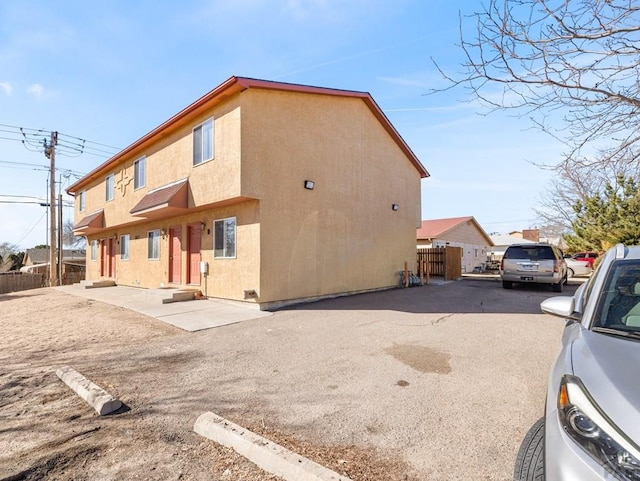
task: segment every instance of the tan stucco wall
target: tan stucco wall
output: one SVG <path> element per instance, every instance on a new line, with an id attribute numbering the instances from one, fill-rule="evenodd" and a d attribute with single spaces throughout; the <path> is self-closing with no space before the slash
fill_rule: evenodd
<path id="1" fill-rule="evenodd" d="M 106 230 L 88 237 L 87 279 L 100 279 L 100 263 L 90 261 L 90 240 L 130 234 L 130 261 L 123 261 L 117 252 L 115 281 L 119 284 L 146 287 L 168 286 L 168 236 L 161 240 L 160 260 L 147 260 L 147 231 L 181 225 L 183 237 L 182 284 L 174 287 L 186 287 L 186 224 L 206 222 L 202 240 L 202 260 L 209 263 L 210 275 L 199 286 L 208 296 L 274 305 L 281 302 L 399 285 L 398 272 L 415 262 L 415 232 L 420 223 L 420 174 L 361 99 L 304 93 L 272 91 L 253 88 L 235 96 L 191 120 L 146 150 L 133 151 L 122 165 L 112 169 L 123 188 L 115 190 L 115 200 L 105 204 L 104 176 L 86 188 L 86 210 L 76 213 L 76 222 L 97 209 L 104 208 Z M 150 190 L 184 178 L 189 178 L 189 210 L 186 214 L 155 220 L 141 219 L 128 213 Z M 192 167 L 192 128 L 213 115 L 215 128 L 215 160 Z M 235 259 L 213 259 L 213 220 L 236 216 L 237 224 Z M 133 161 L 146 155 L 146 187 L 133 191 Z M 317 184 L 313 192 L 302 188 L 306 178 Z M 257 299 L 245 299 L 245 291 L 256 290 Z M 393 212 L 391 204 L 398 204 L 399 210 Z"/>
<path id="2" fill-rule="evenodd" d="M 286 92 L 268 92 L 255 89 L 242 93 L 242 151 L 242 191 L 261 199 L 261 298 L 263 302 L 311 297 L 397 285 L 399 272 L 407 261 L 411 265 L 415 260 L 415 230 L 420 222 L 420 175 L 362 101 L 356 98 L 342 98 Z M 314 180 L 316 188 L 312 191 L 302 188 L 305 179 Z M 400 205 L 398 212 L 391 209 L 393 203 Z"/>
<path id="3" fill-rule="evenodd" d="M 89 236 L 90 240 L 116 236 L 116 270 L 113 279 L 120 285 L 157 288 L 162 287 L 199 287 L 202 292 L 214 297 L 244 300 L 244 290 L 259 290 L 259 277 L 260 255 L 258 249 L 246 248 L 258 244 L 260 228 L 258 220 L 259 206 L 257 200 L 231 206 L 203 211 L 199 213 L 108 230 L 96 236 Z M 182 254 L 181 283 L 173 284 L 169 282 L 169 236 L 160 239 L 160 259 L 150 260 L 147 256 L 147 235 L 150 230 L 159 229 L 169 232 L 170 227 L 180 226 L 182 234 L 181 250 Z M 189 284 L 187 276 L 187 224 L 206 222 L 201 237 L 201 260 L 209 263 L 209 275 L 205 278 L 201 277 L 199 284 Z M 236 250 L 236 258 L 232 259 L 213 258 L 213 220 L 235 217 L 237 225 L 236 232 L 237 244 L 245 248 Z M 87 279 L 100 280 L 100 260 L 90 261 L 90 241 L 87 250 Z M 129 260 L 122 260 L 120 254 L 120 237 L 126 234 L 130 235 L 130 251 Z"/>
<path id="4" fill-rule="evenodd" d="M 149 191 L 181 179 L 189 178 L 190 190 L 189 207 L 200 206 L 238 197 L 240 193 L 240 110 L 236 102 L 232 100 L 198 117 L 151 147 L 134 153 L 122 164 L 105 173 L 101 178 L 86 187 L 86 207 L 84 212 L 79 212 L 79 207 L 76 201 L 75 216 L 76 223 L 86 215 L 103 208 L 106 226 L 145 222 L 143 218 L 130 215 L 130 211 Z M 193 128 L 212 117 L 214 118 L 214 159 L 196 166 L 192 166 L 193 139 L 192 134 Z M 146 156 L 146 182 L 144 187 L 134 190 L 134 162 L 142 157 Z M 115 173 L 114 200 L 106 202 L 105 178 L 110 173 Z"/>

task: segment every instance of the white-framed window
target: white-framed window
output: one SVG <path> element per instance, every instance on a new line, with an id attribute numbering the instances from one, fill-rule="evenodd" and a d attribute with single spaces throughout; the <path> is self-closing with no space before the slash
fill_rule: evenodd
<path id="1" fill-rule="evenodd" d="M 130 235 L 128 234 L 124 234 L 126 235 L 121 235 L 120 240 L 120 254 L 121 260 L 129 260 L 129 255 Z"/>
<path id="2" fill-rule="evenodd" d="M 146 180 L 146 174 L 145 167 L 146 163 L 146 159 L 144 156 L 134 162 L 134 190 L 145 186 Z"/>
<path id="3" fill-rule="evenodd" d="M 148 232 L 148 260 L 160 260 L 160 237 L 161 233 L 160 230 L 153 230 Z"/>
<path id="4" fill-rule="evenodd" d="M 80 212 L 84 212 L 86 208 L 85 201 L 85 191 L 83 190 L 78 193 L 78 202 L 79 210 Z"/>
<path id="5" fill-rule="evenodd" d="M 214 221 L 214 258 L 235 258 L 236 254 L 236 217 L 229 217 L 231 218 L 222 219 Z"/>
<path id="6" fill-rule="evenodd" d="M 98 241 L 96 240 L 92 240 L 91 243 L 91 252 L 90 256 L 91 261 L 97 261 L 98 255 Z"/>
<path id="7" fill-rule="evenodd" d="M 110 201 L 114 199 L 114 174 L 110 174 L 110 175 L 106 177 L 105 181 L 106 195 L 106 201 Z"/>
<path id="8" fill-rule="evenodd" d="M 193 129 L 193 166 L 207 161 L 213 159 L 214 155 L 214 126 L 213 119 L 209 119 Z"/>

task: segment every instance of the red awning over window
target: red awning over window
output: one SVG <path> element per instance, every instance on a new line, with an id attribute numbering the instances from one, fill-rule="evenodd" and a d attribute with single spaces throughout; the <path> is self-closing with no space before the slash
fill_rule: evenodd
<path id="1" fill-rule="evenodd" d="M 188 181 L 187 179 L 149 191 L 130 212 L 132 215 L 149 218 L 178 213 L 188 208 Z"/>

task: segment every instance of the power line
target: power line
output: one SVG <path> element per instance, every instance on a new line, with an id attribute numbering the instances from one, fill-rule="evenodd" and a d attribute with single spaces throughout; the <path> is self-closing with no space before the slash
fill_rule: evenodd
<path id="1" fill-rule="evenodd" d="M 107 158 L 111 157 L 121 150 L 120 148 L 84 139 L 74 136 L 66 134 L 58 133 L 59 138 L 57 145 L 59 148 L 58 154 L 72 157 L 76 157 L 84 154 Z M 24 147 L 31 151 L 43 152 L 47 145 L 47 136 L 51 133 L 41 129 L 36 129 L 10 125 L 6 124 L 0 124 L 0 133 L 5 135 L 0 136 L 0 140 L 5 140 L 16 141 L 22 143 Z"/>
<path id="2" fill-rule="evenodd" d="M 15 244 L 18 245 L 35 229 L 40 222 L 41 222 L 42 218 L 46 216 L 47 212 L 45 211 L 35 223 L 23 236 L 23 237 L 18 240 Z"/>
<path id="3" fill-rule="evenodd" d="M 0 161 L 0 168 L 4 166 L 2 164 L 6 164 L 13 167 L 5 167 L 8 168 L 22 169 L 37 170 L 49 170 L 49 166 L 41 164 L 34 164 L 18 162 L 10 161 Z M 69 174 L 75 176 L 82 176 L 86 175 L 86 173 L 58 167 L 57 170 L 61 171 L 65 174 Z"/>

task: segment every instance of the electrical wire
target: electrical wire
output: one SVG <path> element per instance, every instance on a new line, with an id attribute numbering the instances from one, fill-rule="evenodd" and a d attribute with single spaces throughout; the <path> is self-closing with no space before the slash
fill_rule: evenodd
<path id="1" fill-rule="evenodd" d="M 30 233 L 39 225 L 42 220 L 47 214 L 46 210 L 35 223 L 18 241 L 13 244 L 17 245 L 21 245 L 20 244 Z"/>
<path id="2" fill-rule="evenodd" d="M 8 166 L 4 168 L 12 168 L 24 170 L 50 170 L 49 166 L 41 164 L 33 164 L 17 162 L 9 161 L 0 161 L 0 167 L 5 167 L 1 164 L 7 164 L 11 166 L 11 167 Z M 80 176 L 76 178 L 79 178 L 87 174 L 62 167 L 57 167 L 56 170 L 61 172 L 64 174 L 69 174 L 75 176 Z"/>
<path id="3" fill-rule="evenodd" d="M 77 157 L 83 154 L 109 158 L 118 153 L 121 149 L 113 146 L 80 138 L 75 136 L 57 132 L 56 153 L 64 156 Z M 52 133 L 41 129 L 27 128 L 5 124 L 0 124 L 0 133 L 13 135 L 13 138 L 5 135 L 0 136 L 1 140 L 19 141 L 30 151 L 46 152 L 50 145 L 50 141 L 47 137 Z"/>

